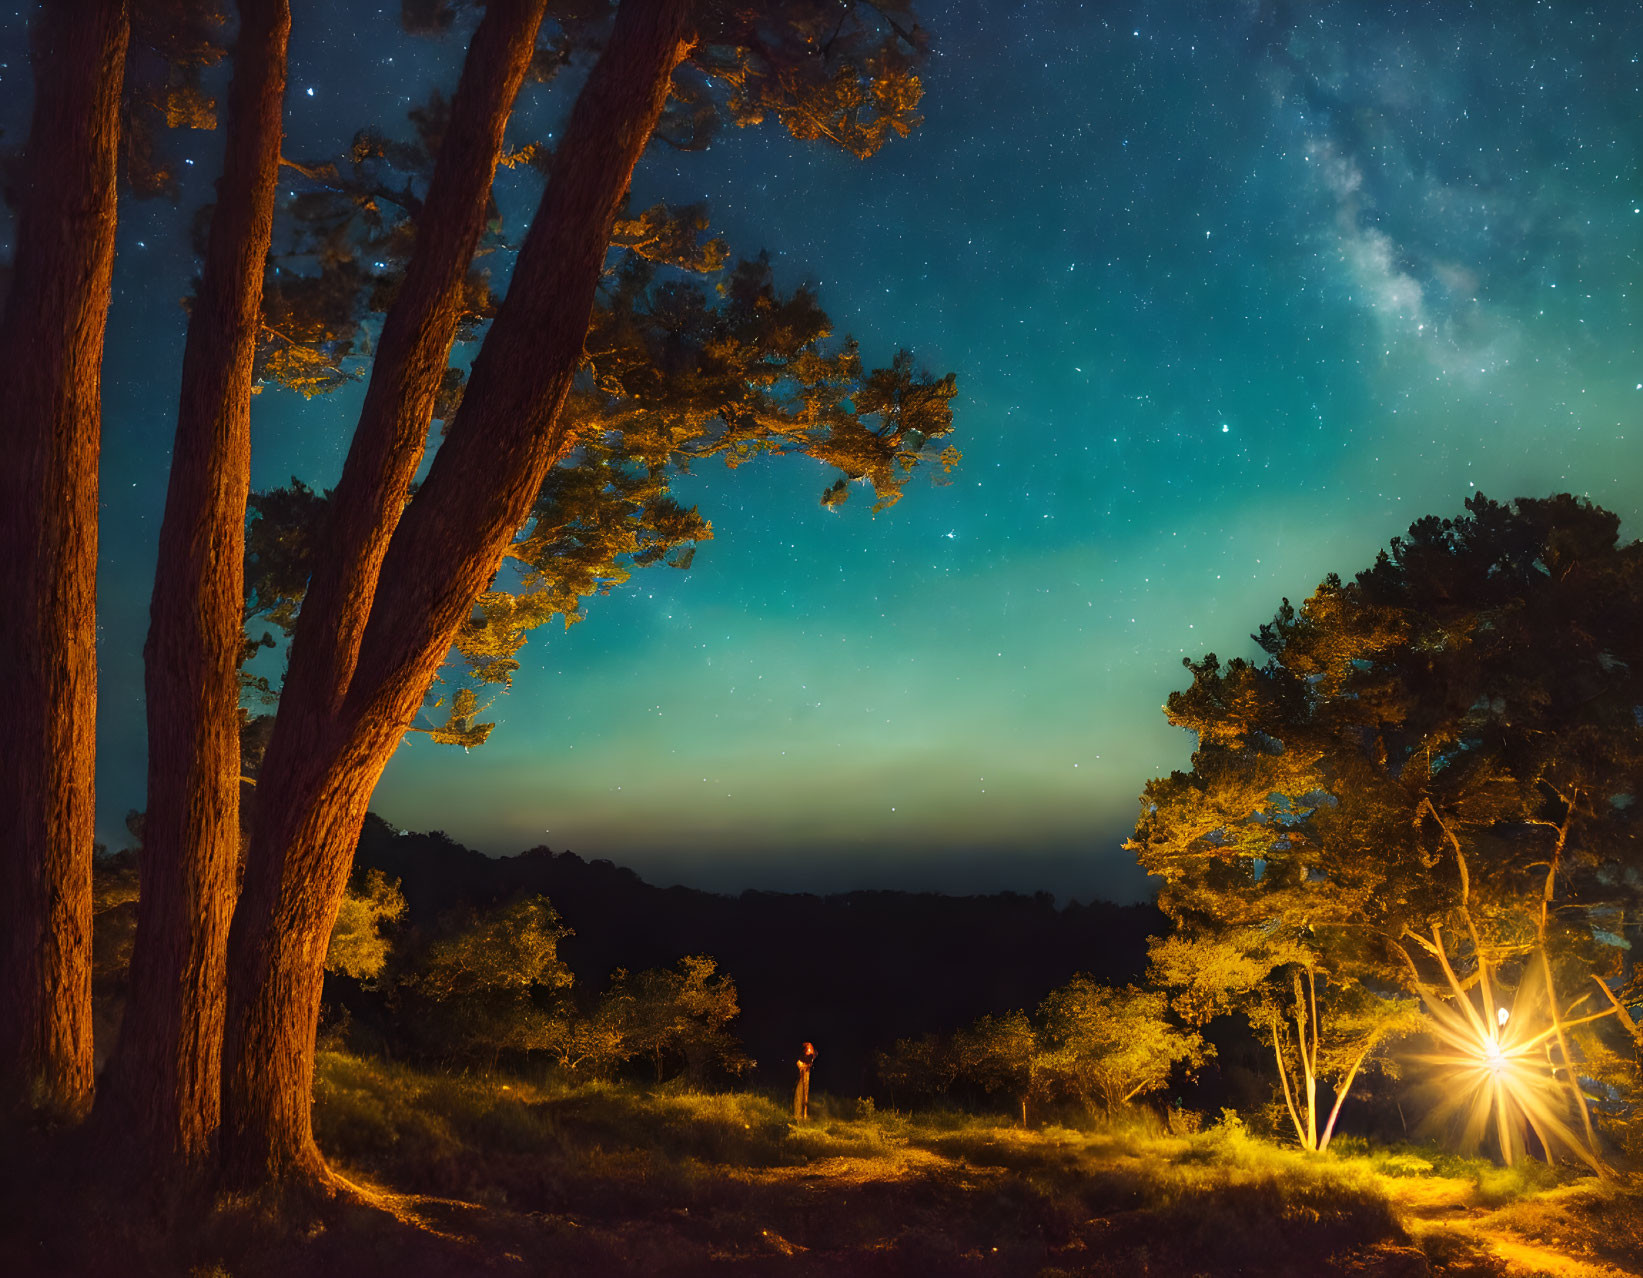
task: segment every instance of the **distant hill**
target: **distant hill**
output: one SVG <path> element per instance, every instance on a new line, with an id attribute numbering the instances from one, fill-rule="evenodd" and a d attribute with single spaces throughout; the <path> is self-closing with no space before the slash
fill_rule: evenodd
<path id="1" fill-rule="evenodd" d="M 965 896 L 879 890 L 820 895 L 748 891 L 736 896 L 648 884 L 629 869 L 539 847 L 512 857 L 493 858 L 461 846 L 441 833 L 403 834 L 373 815 L 365 823 L 355 867 L 376 868 L 402 884 L 411 926 L 430 927 L 443 913 L 466 903 L 480 908 L 519 895 L 544 894 L 575 933 L 560 948 L 583 990 L 602 988 L 612 969 L 667 966 L 686 954 L 710 954 L 737 983 L 742 1010 L 738 1032 L 758 1065 L 754 1084 L 784 1086 L 803 1040 L 818 1045 L 817 1088 L 847 1096 L 867 1093 L 872 1052 L 904 1036 L 954 1028 L 986 1013 L 1031 1006 L 1078 971 L 1117 984 L 1141 977 L 1147 936 L 1164 930 L 1164 918 L 1152 905 L 1072 904 L 1058 908 L 1050 893 Z"/>

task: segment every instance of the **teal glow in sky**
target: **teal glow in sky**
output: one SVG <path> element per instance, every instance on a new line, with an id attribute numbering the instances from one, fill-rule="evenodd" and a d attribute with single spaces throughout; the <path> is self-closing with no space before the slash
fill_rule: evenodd
<path id="1" fill-rule="evenodd" d="M 956 3 L 919 7 L 935 37 L 922 130 L 863 164 L 762 128 L 724 137 L 704 156 L 654 150 L 636 178 L 635 199 L 702 198 L 737 252 L 769 249 L 782 281 L 815 280 L 824 306 L 879 362 L 905 344 L 933 371 L 958 373 L 957 442 L 967 456 L 947 488 L 914 482 L 901 505 L 876 517 L 856 500 L 830 515 L 816 501 L 829 477 L 801 462 L 702 472 L 684 487 L 717 529 L 688 572 L 654 568 L 588 609 L 586 622 L 532 639 L 489 745 L 468 754 L 410 740 L 389 767 L 373 806 L 390 820 L 503 854 L 541 843 L 632 865 L 651 879 L 717 886 L 1015 888 L 1131 897 L 1142 881 L 1119 848 L 1146 778 L 1184 764 L 1192 744 L 1159 713 L 1186 656 L 1241 653 L 1282 596 L 1304 597 L 1327 571 L 1351 573 L 1419 515 L 1458 512 L 1466 496 L 1578 492 L 1619 513 L 1635 537 L 1643 488 L 1643 352 L 1639 348 L 1643 14 L 1627 3 L 1488 6 L 1364 3 Z M 164 210 L 127 217 L 110 353 L 104 578 L 102 836 L 118 842 L 119 815 L 141 803 L 140 651 L 174 401 L 185 259 Z M 462 43 L 411 42 L 371 9 L 354 23 L 297 3 L 290 115 L 293 153 L 334 151 L 365 116 L 391 123 L 435 76 L 453 82 Z M 255 484 L 333 481 L 358 397 L 291 402 L 259 402 Z"/>

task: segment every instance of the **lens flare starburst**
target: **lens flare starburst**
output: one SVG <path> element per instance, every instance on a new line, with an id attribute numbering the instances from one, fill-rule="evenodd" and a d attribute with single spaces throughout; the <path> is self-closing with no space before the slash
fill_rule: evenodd
<path id="1" fill-rule="evenodd" d="M 1575 1106 L 1572 1072 L 1553 1053 L 1559 1030 L 1547 985 L 1536 963 L 1528 963 L 1507 1005 L 1494 1006 L 1497 989 L 1486 968 L 1472 991 L 1465 990 L 1445 960 L 1449 997 L 1423 991 L 1436 1049 L 1415 1058 L 1432 1070 L 1440 1096 L 1430 1120 L 1455 1134 L 1464 1148 L 1480 1148 L 1492 1134 L 1504 1162 L 1511 1164 L 1528 1151 L 1531 1134 L 1548 1160 L 1563 1151 L 1600 1170 L 1600 1162 L 1590 1140 L 1570 1125 Z"/>

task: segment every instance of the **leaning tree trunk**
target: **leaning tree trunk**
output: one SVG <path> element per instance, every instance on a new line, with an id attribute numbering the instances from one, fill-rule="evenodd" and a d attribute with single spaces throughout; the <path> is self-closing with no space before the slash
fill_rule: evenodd
<path id="1" fill-rule="evenodd" d="M 378 342 L 365 402 L 329 512 L 296 630 L 282 692 L 282 707 L 313 707 L 323 717 L 337 713 L 347 692 L 386 551 L 410 493 L 459 318 L 465 282 L 488 215 L 490 192 L 512 106 L 531 59 L 545 0 L 509 0 L 490 4 L 472 40 L 425 202 L 417 217 L 415 249 Z"/>
<path id="2" fill-rule="evenodd" d="M 423 487 L 386 544 L 376 590 L 370 599 L 335 595 L 324 614 L 308 599 L 293 646 L 292 669 L 329 633 L 340 649 L 358 643 L 345 679 L 288 681 L 262 775 L 246 881 L 231 936 L 223 1150 L 229 1178 L 243 1183 L 286 1178 L 324 1184 L 328 1176 L 310 1133 L 313 1056 L 325 950 L 371 792 L 478 594 L 488 583 L 550 468 L 567 447 L 559 411 L 576 372 L 616 211 L 664 104 L 695 0 L 623 0 L 608 47 L 579 96 L 556 158 L 553 176 L 522 248 L 506 298 L 476 361 L 463 402 Z M 347 628 L 350 614 L 362 623 L 355 639 Z"/>
<path id="3" fill-rule="evenodd" d="M 227 933 L 233 905 L 239 837 L 238 665 L 242 647 L 244 526 L 250 463 L 250 404 L 266 254 L 270 244 L 280 152 L 290 14 L 287 0 L 240 0 L 223 169 L 185 349 L 178 417 L 145 655 L 148 744 L 147 813 L 130 993 L 117 1049 L 106 1072 L 98 1107 L 107 1113 L 110 1133 L 139 1147 L 145 1161 L 197 1163 L 207 1154 L 220 1117 L 221 1054 Z"/>
<path id="4" fill-rule="evenodd" d="M 427 196 L 419 214 L 412 259 L 383 327 L 361 416 L 333 501 L 293 641 L 274 735 L 259 778 L 259 791 L 273 797 L 259 808 L 248 858 L 248 884 L 257 881 L 256 865 L 275 870 L 290 838 L 288 793 L 306 793 L 324 777 L 307 769 L 326 760 L 319 743 L 330 730 L 351 676 L 382 560 L 409 493 L 458 321 L 463 285 L 486 221 L 489 197 L 509 115 L 534 51 L 545 0 L 494 0 L 474 34 Z M 303 1080 L 274 1090 L 300 1096 L 301 1117 L 285 1114 L 277 1121 L 301 1124 L 294 1139 L 260 1148 L 252 1136 L 241 1180 L 325 1177 L 307 1132 L 311 1063 Z M 233 1156 L 236 1131 L 243 1129 L 230 1080 L 225 1151 Z M 283 1056 L 252 1064 L 287 1078 L 297 1066 Z M 246 922 L 250 904 L 237 912 L 230 945 L 235 954 Z M 236 1056 L 231 1040 L 225 1060 L 225 1079 L 232 1080 Z M 254 908 L 266 914 L 279 891 L 277 884 Z M 310 863 L 291 872 L 306 882 L 315 872 Z M 328 900 L 332 889 L 312 883 L 311 889 Z M 249 1125 L 253 1132 L 277 1120 L 266 1117 Z M 315 967 L 315 1018 L 321 974 Z"/>
<path id="5" fill-rule="evenodd" d="M 8 450 L 0 476 L 0 716 L 6 743 L 0 771 L 0 1108 L 35 1105 L 66 1116 L 83 1112 L 92 1097 L 91 911 L 96 675 L 95 624 L 101 361 L 114 255 L 119 106 L 129 23 L 124 0 L 45 5 L 34 29 L 35 102 L 16 237 L 15 274 L 0 325 L 0 395 L 8 426 Z"/>

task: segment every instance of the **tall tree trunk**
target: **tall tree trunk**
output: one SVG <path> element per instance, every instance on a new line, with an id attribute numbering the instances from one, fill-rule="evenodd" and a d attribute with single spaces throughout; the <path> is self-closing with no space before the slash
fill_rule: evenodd
<path id="1" fill-rule="evenodd" d="M 229 949 L 237 955 L 242 930 L 300 910 L 319 928 L 302 904 L 287 900 L 277 879 L 297 816 L 286 796 L 311 794 L 326 787 L 327 745 L 337 742 L 337 721 L 384 556 L 419 461 L 459 316 L 462 288 L 483 228 L 507 121 L 530 62 L 546 0 L 494 0 L 474 34 L 425 202 L 417 220 L 416 241 L 407 274 L 385 321 L 360 419 L 334 499 L 293 641 L 275 729 L 259 780 L 258 812 L 248 859 L 248 905 L 237 912 Z M 324 1180 L 324 1169 L 308 1135 L 313 1043 L 326 942 L 351 861 L 352 842 L 339 831 L 361 825 L 369 795 L 396 742 L 370 743 L 380 757 L 358 796 L 333 794 L 341 809 L 322 828 L 351 849 L 340 863 L 323 867 L 311 856 L 290 867 L 299 895 L 311 891 L 325 913 L 312 972 L 265 971 L 249 979 L 291 990 L 312 979 L 312 1012 L 306 988 L 288 1003 L 299 1022 L 290 1028 L 292 1043 L 307 1042 L 306 1051 L 239 1063 L 231 1036 L 223 1062 L 227 1100 L 225 1150 L 248 1184 L 267 1177 Z M 247 1117 L 234 1089 L 236 1067 L 253 1071 L 288 1104 L 285 1111 Z M 290 1139 L 236 1141 L 236 1132 L 287 1131 Z M 239 991 L 255 1003 L 241 978 L 230 976 L 230 1005 Z M 249 895 L 253 882 L 263 883 L 263 896 Z M 230 972 L 242 972 L 244 961 L 230 959 Z M 252 908 L 264 916 L 252 925 L 246 915 Z"/>
<path id="2" fill-rule="evenodd" d="M 148 742 L 147 817 L 129 1002 L 99 1102 L 119 1138 L 135 1142 L 152 1160 L 198 1162 L 207 1153 L 219 1120 L 227 930 L 233 906 L 239 838 L 238 662 L 242 646 L 244 523 L 249 480 L 252 373 L 278 174 L 290 15 L 287 0 L 241 0 L 223 165 L 201 279 L 188 327 L 176 432 L 145 654 Z"/>
<path id="3" fill-rule="evenodd" d="M 0 718 L 5 727 L 5 752 L 0 762 L 0 1107 L 37 1106 L 66 1116 L 83 1112 L 92 1099 L 91 912 L 96 673 L 95 624 L 101 361 L 114 255 L 120 96 L 129 25 L 124 0 L 44 5 L 34 31 L 35 102 L 17 230 L 15 274 L 0 325 L 0 395 L 8 423 L 8 451 L 0 479 Z"/>
<path id="4" fill-rule="evenodd" d="M 543 201 L 522 248 L 506 298 L 475 363 L 464 401 L 420 493 L 380 552 L 381 529 L 365 528 L 360 563 L 380 553 L 381 573 L 373 596 L 346 578 L 321 611 L 310 594 L 292 647 L 295 675 L 298 643 L 317 652 L 326 633 L 337 637 L 330 680 L 303 673 L 287 685 L 263 770 L 245 886 L 231 932 L 223 1146 L 227 1175 L 241 1183 L 287 1178 L 324 1184 L 328 1176 L 311 1135 L 313 1055 L 325 950 L 372 789 L 411 720 L 475 597 L 490 580 L 546 475 L 567 445 L 558 412 L 578 366 L 615 213 L 664 104 L 695 0 L 623 0 L 608 47 L 577 99 Z M 418 253 L 433 237 L 421 229 Z M 340 521 L 330 535 L 347 540 Z M 342 655 L 357 641 L 357 659 Z"/>

